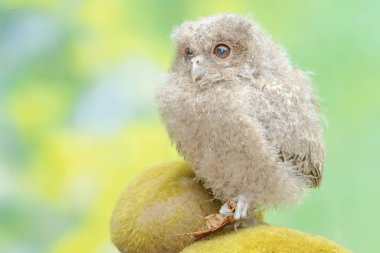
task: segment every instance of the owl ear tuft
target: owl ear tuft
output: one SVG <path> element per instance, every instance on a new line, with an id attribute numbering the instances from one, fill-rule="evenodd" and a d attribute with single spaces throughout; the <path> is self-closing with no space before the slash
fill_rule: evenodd
<path id="1" fill-rule="evenodd" d="M 171 36 L 171 40 L 176 44 L 180 43 L 179 42 L 183 43 L 187 43 L 192 34 L 193 30 L 193 22 L 191 21 L 185 21 L 185 22 L 178 26 L 175 26 L 172 31 Z"/>

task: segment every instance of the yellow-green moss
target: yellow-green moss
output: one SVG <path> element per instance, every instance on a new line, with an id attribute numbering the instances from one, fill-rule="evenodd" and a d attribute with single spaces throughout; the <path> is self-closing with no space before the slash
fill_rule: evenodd
<path id="1" fill-rule="evenodd" d="M 238 230 L 237 232 L 232 232 L 214 237 L 209 240 L 204 240 L 194 243 L 183 250 L 182 253 L 202 253 L 207 252 L 230 253 L 236 252 L 247 253 L 346 253 L 351 252 L 334 243 L 322 237 L 309 235 L 292 229 L 266 225 L 252 227 Z"/>
<path id="2" fill-rule="evenodd" d="M 219 210 L 221 203 L 212 199 L 213 197 L 210 193 L 203 188 L 195 178 L 189 164 L 181 161 L 177 161 L 156 166 L 147 170 L 129 184 L 122 194 L 114 210 L 111 225 L 111 239 L 121 252 L 178 252 L 191 243 L 188 236 L 178 236 L 178 234 L 195 231 L 204 225 L 203 216 L 211 213 L 215 213 Z"/>

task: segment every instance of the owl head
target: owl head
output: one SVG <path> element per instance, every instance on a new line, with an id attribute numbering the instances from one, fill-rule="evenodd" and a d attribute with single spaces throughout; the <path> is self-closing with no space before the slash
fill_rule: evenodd
<path id="1" fill-rule="evenodd" d="M 263 72 L 274 69 L 286 61 L 286 55 L 284 55 L 283 50 L 274 44 L 269 37 L 261 30 L 260 26 L 249 19 L 233 14 L 226 13 L 207 17 L 200 18 L 194 21 L 187 21 L 174 29 L 172 36 L 176 49 L 176 57 L 172 68 L 172 72 L 187 78 L 195 84 L 206 85 L 231 80 L 238 78 L 247 78 L 251 79 Z"/>

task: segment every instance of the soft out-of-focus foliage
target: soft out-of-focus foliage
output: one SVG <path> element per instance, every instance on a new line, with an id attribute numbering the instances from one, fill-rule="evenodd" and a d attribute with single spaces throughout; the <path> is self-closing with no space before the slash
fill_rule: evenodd
<path id="1" fill-rule="evenodd" d="M 177 157 L 160 122 L 154 103 L 154 91 L 163 79 L 173 53 L 169 39 L 169 34 L 173 26 L 187 19 L 219 12 L 229 11 L 253 15 L 277 41 L 283 44 L 296 64 L 315 73 L 314 79 L 322 101 L 323 111 L 328 119 L 325 135 L 328 153 L 325 177 L 320 189 L 311 191 L 302 206 L 269 213 L 267 221 L 326 236 L 357 252 L 375 252 L 380 250 L 377 231 L 380 224 L 377 217 L 380 210 L 379 138 L 380 118 L 380 35 L 378 31 L 380 2 L 375 0 L 353 1 L 261 1 L 144 0 L 140 1 L 94 0 L 89 1 L 5 0 L 0 2 L 0 251 L 5 253 L 18 252 L 116 252 L 109 241 L 109 220 L 113 206 L 121 190 L 138 171 L 148 166 Z"/>

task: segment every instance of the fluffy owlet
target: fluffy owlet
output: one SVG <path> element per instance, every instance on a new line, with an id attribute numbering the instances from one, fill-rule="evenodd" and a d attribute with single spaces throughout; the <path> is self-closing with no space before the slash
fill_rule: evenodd
<path id="1" fill-rule="evenodd" d="M 171 138 L 176 144 L 178 150 L 192 166 L 197 177 L 204 183 L 205 187 L 211 189 L 215 197 L 224 201 L 231 199 L 237 200 L 237 207 L 234 215 L 234 219 L 246 218 L 249 209 L 275 207 L 280 204 L 291 204 L 297 201 L 306 187 L 317 187 L 321 181 L 324 156 L 324 148 L 321 136 L 322 132 L 319 115 L 319 107 L 308 75 L 296 67 L 290 62 L 284 49 L 272 41 L 259 25 L 249 19 L 232 14 L 220 14 L 186 22 L 174 29 L 172 36 L 176 49 L 176 55 L 167 82 L 159 88 L 157 99 L 160 111 Z M 219 212 L 226 214 L 228 208 L 224 205 Z"/>

